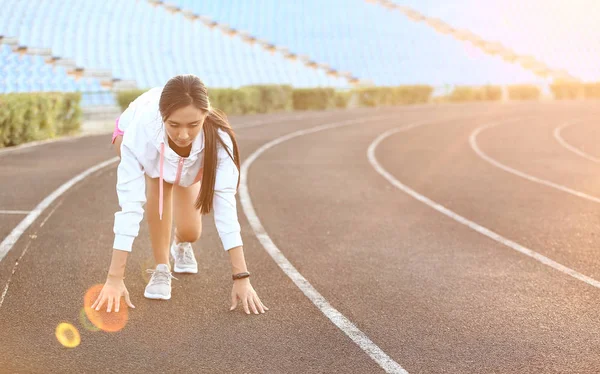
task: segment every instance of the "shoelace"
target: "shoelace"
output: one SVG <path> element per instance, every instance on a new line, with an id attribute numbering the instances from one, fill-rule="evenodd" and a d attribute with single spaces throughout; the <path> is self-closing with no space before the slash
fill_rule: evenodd
<path id="1" fill-rule="evenodd" d="M 177 278 L 173 276 L 170 272 L 165 271 L 161 271 L 153 269 L 147 269 L 146 272 L 152 274 L 151 282 L 155 284 L 158 284 L 163 283 L 168 285 L 170 279 L 174 279 L 178 280 Z"/>

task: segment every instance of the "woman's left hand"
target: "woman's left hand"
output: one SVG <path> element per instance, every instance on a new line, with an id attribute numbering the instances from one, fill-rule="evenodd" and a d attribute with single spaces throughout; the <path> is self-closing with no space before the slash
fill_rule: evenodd
<path id="1" fill-rule="evenodd" d="M 249 278 L 243 278 L 241 279 L 237 279 L 233 281 L 233 287 L 231 296 L 232 298 L 232 304 L 230 311 L 234 310 L 237 306 L 238 300 L 242 300 L 243 307 L 247 315 L 250 314 L 250 310 L 252 310 L 254 314 L 265 313 L 265 311 L 269 310 L 261 301 L 250 283 Z"/>

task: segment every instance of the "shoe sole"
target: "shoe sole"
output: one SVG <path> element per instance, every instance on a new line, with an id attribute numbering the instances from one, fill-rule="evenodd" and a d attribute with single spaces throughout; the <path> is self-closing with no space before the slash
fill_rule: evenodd
<path id="1" fill-rule="evenodd" d="M 171 297 L 170 293 L 168 296 L 156 294 L 153 294 L 145 292 L 144 295 L 147 298 L 152 299 L 156 299 L 169 300 Z"/>
<path id="2" fill-rule="evenodd" d="M 198 270 L 196 269 L 191 269 L 179 268 L 176 266 L 174 266 L 174 272 L 177 273 L 186 273 L 197 274 L 198 272 Z"/>

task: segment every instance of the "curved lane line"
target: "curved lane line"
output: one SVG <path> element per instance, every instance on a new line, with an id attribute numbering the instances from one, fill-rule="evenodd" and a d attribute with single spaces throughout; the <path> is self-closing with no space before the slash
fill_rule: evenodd
<path id="1" fill-rule="evenodd" d="M 514 250 L 530 257 L 541 263 L 594 287 L 600 288 L 600 282 L 592 278 L 582 274 L 534 251 L 506 238 L 495 232 L 463 217 L 453 211 L 430 199 L 422 195 L 403 184 L 383 168 L 377 160 L 375 156 L 375 151 L 378 145 L 386 138 L 405 129 L 400 128 L 387 131 L 374 140 L 368 149 L 367 156 L 370 162 L 377 172 L 395 187 L 450 218 Z"/>

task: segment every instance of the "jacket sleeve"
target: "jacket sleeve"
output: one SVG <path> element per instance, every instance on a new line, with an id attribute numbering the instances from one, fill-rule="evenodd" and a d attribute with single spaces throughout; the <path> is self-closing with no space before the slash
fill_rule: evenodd
<path id="1" fill-rule="evenodd" d="M 237 213 L 236 200 L 237 185 L 239 173 L 237 167 L 225 149 L 219 143 L 218 148 L 218 158 L 213 203 L 214 217 L 215 225 L 220 236 L 223 247 L 226 251 L 235 247 L 243 245 L 241 234 L 240 226 Z M 227 133 L 219 131 L 221 136 L 233 156 L 233 144 L 231 138 Z"/>
<path id="2" fill-rule="evenodd" d="M 138 236 L 140 225 L 144 212 L 143 207 L 146 202 L 145 173 L 142 166 L 137 159 L 135 155 L 129 147 L 127 142 L 124 140 L 121 146 L 121 160 L 117 169 L 117 183 L 116 187 L 119 205 L 121 207 L 121 211 L 115 213 L 115 218 L 113 231 L 115 235 L 113 247 L 115 249 L 131 252 L 134 239 Z"/>

